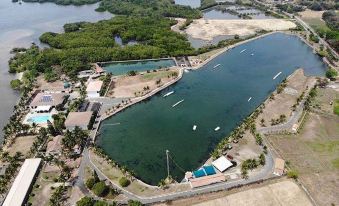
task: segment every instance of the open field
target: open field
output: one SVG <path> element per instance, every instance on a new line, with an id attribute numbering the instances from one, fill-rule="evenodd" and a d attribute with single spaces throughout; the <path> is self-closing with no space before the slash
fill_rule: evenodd
<path id="1" fill-rule="evenodd" d="M 282 157 L 284 159 L 289 162 L 292 169 L 298 171 L 300 180 L 308 190 L 312 196 L 319 205 L 330 205 L 333 203 L 338 206 L 339 202 L 339 198 L 335 191 L 339 191 L 339 121 L 339 117 L 333 114 L 333 110 L 327 108 L 322 105 L 329 105 L 329 101 L 333 101 L 333 95 L 331 100 L 331 95 L 328 88 L 324 89 L 317 89 L 318 94 L 313 104 L 318 104 L 319 109 L 315 108 L 315 112 L 308 113 L 305 118 L 303 125 L 298 134 L 292 135 L 280 135 L 268 136 L 268 140 Z"/>
<path id="2" fill-rule="evenodd" d="M 300 18 L 312 27 L 312 28 L 317 29 L 321 29 L 319 28 L 326 29 L 327 27 L 325 22 L 322 18 L 322 13 L 323 15 L 324 11 L 318 11 L 306 10 L 302 12 L 299 12 L 299 15 L 302 17 Z"/>
<path id="3" fill-rule="evenodd" d="M 109 89 L 108 96 L 116 98 L 131 98 L 144 95 L 160 86 L 169 82 L 174 78 L 178 77 L 178 73 L 177 69 L 171 69 L 167 70 L 162 70 L 154 72 L 155 71 L 150 71 L 150 73 L 142 73 L 135 76 L 119 76 L 113 79 L 112 83 Z M 162 81 L 158 84 L 156 82 L 160 80 Z M 174 72 L 177 74 L 173 77 Z"/>
<path id="4" fill-rule="evenodd" d="M 256 185 L 252 185 L 227 191 L 222 191 L 179 200 L 174 201 L 162 204 L 158 204 L 158 206 L 172 205 L 181 206 L 193 205 L 200 206 L 229 206 L 256 205 L 260 206 L 277 205 L 285 206 L 289 205 L 292 206 L 296 205 L 305 206 L 312 205 L 310 201 L 304 192 L 294 181 L 284 178 L 282 179 L 274 180 L 270 180 L 262 184 Z"/>
<path id="5" fill-rule="evenodd" d="M 274 92 L 274 101 L 268 99 L 265 103 L 265 108 L 263 113 L 259 115 L 256 122 L 256 126 L 259 128 L 263 126 L 267 126 L 271 126 L 271 119 L 278 119 L 280 115 L 285 115 L 287 120 L 291 116 L 293 111 L 292 108 L 293 105 L 296 104 L 297 100 L 304 91 L 308 88 L 312 88 L 316 81 L 316 77 L 305 77 L 303 69 L 299 69 L 292 73 L 287 80 L 287 84 L 281 93 Z M 262 118 L 264 121 L 263 125 L 261 124 Z"/>
<path id="6" fill-rule="evenodd" d="M 35 136 L 23 136 L 15 139 L 15 141 L 9 148 L 5 148 L 5 150 L 7 150 L 12 157 L 16 152 L 20 152 L 24 155 L 26 156 L 29 152 L 32 145 L 35 139 Z"/>
<path id="7" fill-rule="evenodd" d="M 287 30 L 296 26 L 293 22 L 285 20 L 279 19 L 262 19 L 240 20 L 209 20 L 200 19 L 196 20 L 186 29 L 186 33 L 194 38 L 196 38 L 210 41 L 215 37 L 223 35 L 238 35 L 243 36 L 256 34 L 254 33 L 259 30 L 275 31 L 278 30 Z"/>

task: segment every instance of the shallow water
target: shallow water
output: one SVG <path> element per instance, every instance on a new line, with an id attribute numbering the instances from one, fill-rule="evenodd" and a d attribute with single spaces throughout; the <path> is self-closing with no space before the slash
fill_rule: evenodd
<path id="1" fill-rule="evenodd" d="M 193 8 L 197 8 L 200 7 L 201 3 L 200 5 L 201 0 L 175 0 L 175 4 L 182 5 L 184 5 L 189 6 Z"/>
<path id="2" fill-rule="evenodd" d="M 44 32 L 52 31 L 55 32 L 63 32 L 62 26 L 66 23 L 81 21 L 89 21 L 94 22 L 103 19 L 108 19 L 113 16 L 106 12 L 102 13 L 94 12 L 98 5 L 87 5 L 78 7 L 74 6 L 61 6 L 50 3 L 45 3 L 41 4 L 35 3 L 12 3 L 11 0 L 0 0 L 0 73 L 0 92 L 2 96 L 1 98 L 0 113 L 0 129 L 7 122 L 13 107 L 18 98 L 18 94 L 10 88 L 9 83 L 15 76 L 8 73 L 8 61 L 11 56 L 9 52 L 13 47 L 28 47 L 33 42 L 40 45 L 38 38 Z M 0 143 L 2 139 L 2 132 L 0 132 Z"/>
<path id="3" fill-rule="evenodd" d="M 179 82 L 146 101 L 133 106 L 104 121 L 100 130 L 101 134 L 97 143 L 115 160 L 133 170 L 140 178 L 148 183 L 157 184 L 161 178 L 166 177 L 166 159 L 165 150 L 168 149 L 176 164 L 171 160 L 171 175 L 180 181 L 185 173 L 181 168 L 185 170 L 193 170 L 198 168 L 207 158 L 217 143 L 224 137 L 258 106 L 264 101 L 281 81 L 298 68 L 303 67 L 308 75 L 324 75 L 325 66 L 319 57 L 312 53 L 311 49 L 296 37 L 278 33 L 242 45 L 222 54 L 197 71 L 186 73 Z M 166 98 L 161 97 L 166 93 L 173 90 L 175 93 Z M 185 101 L 172 109 L 172 105 L 183 99 Z M 281 70 L 282 74 L 276 80 L 271 79 Z M 192 125 L 197 125 L 197 131 L 192 131 Z M 217 126 L 222 128 L 217 132 L 213 131 Z M 212 69 L 216 64 L 222 64 L 216 69 Z M 113 127 L 108 124 L 121 123 Z M 244 52 L 240 53 L 243 49 L 248 49 Z M 253 99 L 248 102 L 249 96 Z"/>

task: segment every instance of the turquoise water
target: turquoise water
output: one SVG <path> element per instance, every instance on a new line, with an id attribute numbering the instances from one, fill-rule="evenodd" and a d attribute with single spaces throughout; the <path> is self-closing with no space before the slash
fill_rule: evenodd
<path id="1" fill-rule="evenodd" d="M 48 119 L 50 122 L 52 119 L 51 115 L 47 115 L 45 116 L 40 116 L 30 117 L 27 121 L 31 123 L 42 124 L 47 123 Z"/>
<path id="2" fill-rule="evenodd" d="M 138 61 L 132 62 L 112 63 L 103 65 L 103 68 L 107 71 L 112 73 L 115 75 L 121 75 L 125 74 L 129 71 L 138 71 L 138 72 L 156 69 L 173 66 L 175 65 L 175 62 L 171 59 L 166 59 L 162 60 L 158 60 Z"/>
<path id="3" fill-rule="evenodd" d="M 170 174 L 180 181 L 184 174 L 183 170 L 195 170 L 201 166 L 219 141 L 226 136 L 247 116 L 268 97 L 280 82 L 298 68 L 303 67 L 307 75 L 323 75 L 326 68 L 320 58 L 314 54 L 310 48 L 296 37 L 278 33 L 242 45 L 222 54 L 200 69 L 185 74 L 179 82 L 147 100 L 131 107 L 106 120 L 103 124 L 121 123 L 119 125 L 102 127 L 100 130 L 101 134 L 97 142 L 106 152 L 112 158 L 135 172 L 139 178 L 148 183 L 157 184 L 161 178 L 166 177 L 166 154 L 164 150 L 168 149 L 176 164 L 171 160 Z M 170 96 L 164 99 L 162 95 L 172 90 L 176 92 Z M 186 100 L 174 108 L 171 106 L 182 99 Z M 281 70 L 282 74 L 276 80 L 271 79 Z M 192 125 L 197 125 L 197 131 L 192 131 Z M 218 125 L 222 129 L 218 131 L 213 131 Z M 216 69 L 212 68 L 218 64 L 222 64 Z M 248 49 L 244 52 L 240 53 L 243 49 Z M 249 96 L 253 99 L 248 102 Z"/>

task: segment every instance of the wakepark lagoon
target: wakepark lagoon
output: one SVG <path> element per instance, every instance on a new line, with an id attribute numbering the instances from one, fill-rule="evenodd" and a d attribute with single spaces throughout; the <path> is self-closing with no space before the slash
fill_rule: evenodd
<path id="1" fill-rule="evenodd" d="M 166 156 L 165 151 L 169 150 L 173 159 L 170 163 L 170 173 L 178 182 L 182 179 L 185 171 L 192 171 L 201 166 L 208 158 L 210 153 L 222 138 L 226 137 L 241 121 L 257 108 L 274 90 L 281 81 L 297 69 L 304 68 L 306 75 L 315 75 L 319 76 L 325 73 L 326 67 L 320 58 L 313 53 L 312 49 L 297 37 L 281 33 L 275 33 L 270 35 L 241 45 L 221 54 L 198 70 L 186 73 L 180 81 L 147 100 L 137 104 L 103 121 L 100 130 L 100 136 L 97 140 L 97 144 L 113 159 L 136 173 L 136 176 L 145 182 L 154 185 L 167 176 L 166 167 Z M 186 100 L 173 109 L 172 105 L 183 99 Z M 175 91 L 175 93 L 165 98 L 162 96 L 170 91 Z M 282 72 L 276 79 L 272 79 L 278 72 Z M 192 125 L 197 125 L 197 130 L 192 130 Z M 214 131 L 217 126 L 220 130 Z M 221 65 L 214 69 L 217 64 Z M 251 97 L 251 101 L 247 101 Z"/>

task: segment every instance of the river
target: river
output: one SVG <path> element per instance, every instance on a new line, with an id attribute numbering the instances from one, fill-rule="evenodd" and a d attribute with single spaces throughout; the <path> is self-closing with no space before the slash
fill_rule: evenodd
<path id="1" fill-rule="evenodd" d="M 97 4 L 81 6 L 62 6 L 51 3 L 45 3 L 41 4 L 37 3 L 12 3 L 11 0 L 0 0 L 0 73 L 0 94 L 2 94 L 0 108 L 0 128 L 3 128 L 12 112 L 12 109 L 18 98 L 18 93 L 14 91 L 9 87 L 9 83 L 15 76 L 8 73 L 8 61 L 11 56 L 10 51 L 13 47 L 29 47 L 32 41 L 40 45 L 38 39 L 41 34 L 48 31 L 57 32 L 63 32 L 62 26 L 66 23 L 81 21 L 89 21 L 94 22 L 112 17 L 112 14 L 106 12 L 102 13 L 96 12 Z M 3 135 L 1 132 L 0 137 L 1 142 Z"/>
<path id="2" fill-rule="evenodd" d="M 167 148 L 175 161 L 171 161 L 171 175 L 178 180 L 182 178 L 185 170 L 195 170 L 208 158 L 209 154 L 220 140 L 227 135 L 247 116 L 271 94 L 280 82 L 298 68 L 303 67 L 307 75 L 323 75 L 326 67 L 318 56 L 314 54 L 308 46 L 295 36 L 277 33 L 242 45 L 222 54 L 197 71 L 185 73 L 182 79 L 176 84 L 148 100 L 133 106 L 103 122 L 100 131 L 101 135 L 98 139 L 98 143 L 112 159 L 134 171 L 143 181 L 156 185 L 160 179 L 166 177 L 166 158 L 165 151 Z M 164 99 L 162 95 L 172 90 L 176 92 L 170 96 Z M 172 105 L 183 99 L 185 101 L 172 109 Z M 280 70 L 282 74 L 274 80 L 272 79 Z M 192 131 L 192 125 L 197 125 L 197 131 Z M 213 131 L 217 126 L 222 128 L 218 131 Z M 212 69 L 216 64 L 221 64 L 216 69 Z M 245 52 L 239 53 L 245 48 Z M 247 102 L 251 96 L 252 100 Z"/>

